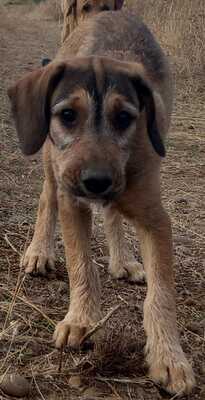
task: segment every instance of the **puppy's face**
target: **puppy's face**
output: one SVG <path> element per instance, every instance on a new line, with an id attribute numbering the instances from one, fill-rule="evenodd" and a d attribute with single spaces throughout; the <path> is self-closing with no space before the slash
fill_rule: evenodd
<path id="1" fill-rule="evenodd" d="M 76 196 L 94 199 L 110 200 L 116 197 L 125 189 L 126 181 L 126 165 L 130 155 L 140 116 L 140 105 L 138 97 L 128 78 L 120 74 L 114 74 L 105 70 L 101 65 L 98 69 L 90 65 L 86 71 L 77 70 L 71 84 L 70 77 L 66 77 L 60 84 L 52 98 L 51 107 L 50 136 L 56 149 L 55 156 L 59 181 L 65 190 L 69 190 Z"/>
<path id="2" fill-rule="evenodd" d="M 115 0 L 80 0 L 82 1 L 77 1 L 77 14 L 78 18 L 82 17 L 84 19 L 96 14 L 102 11 L 107 11 L 114 10 L 116 9 L 115 4 Z"/>
<path id="3" fill-rule="evenodd" d="M 63 13 L 66 12 L 68 16 L 69 15 L 73 15 L 76 19 L 82 18 L 84 19 L 103 11 L 107 11 L 118 10 L 122 8 L 124 1 L 125 0 L 64 0 L 63 3 Z"/>
<path id="4" fill-rule="evenodd" d="M 52 144 L 53 161 L 58 182 L 61 188 L 77 197 L 108 202 L 118 197 L 125 190 L 130 171 L 127 167 L 134 155 L 136 159 L 136 164 L 140 170 L 140 157 L 145 156 L 144 144 L 147 140 L 149 145 L 148 135 L 157 153 L 164 150 L 156 124 L 154 100 L 150 89 L 139 75 L 129 75 L 129 66 L 125 68 L 123 64 L 112 60 L 91 57 L 86 59 L 75 59 L 69 64 L 57 65 L 53 63 L 38 71 L 38 77 L 26 78 L 10 90 L 10 97 L 13 102 L 14 115 L 16 119 L 17 129 L 24 152 L 28 154 L 34 153 L 40 148 L 48 133 Z M 143 129 L 143 125 L 147 126 L 148 136 Z"/>

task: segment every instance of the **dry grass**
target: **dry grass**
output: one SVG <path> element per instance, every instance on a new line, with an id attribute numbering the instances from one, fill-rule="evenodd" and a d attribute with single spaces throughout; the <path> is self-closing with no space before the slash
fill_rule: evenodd
<path id="1" fill-rule="evenodd" d="M 55 21 L 61 21 L 62 17 L 61 6 L 61 0 L 44 0 L 46 1 L 41 1 L 40 3 L 36 8 L 36 12 L 38 16 L 39 14 L 45 17 L 53 19 Z"/>
<path id="2" fill-rule="evenodd" d="M 205 65 L 205 23 L 204 25 L 205 13 L 204 0 L 171 0 L 167 1 L 161 0 L 127 0 L 127 4 L 136 10 L 138 14 L 142 16 L 145 21 L 157 37 L 162 46 L 170 57 L 175 69 L 176 76 L 180 79 L 189 79 L 189 87 L 186 88 L 190 94 L 195 88 L 195 92 L 200 87 L 199 74 L 204 81 Z"/>

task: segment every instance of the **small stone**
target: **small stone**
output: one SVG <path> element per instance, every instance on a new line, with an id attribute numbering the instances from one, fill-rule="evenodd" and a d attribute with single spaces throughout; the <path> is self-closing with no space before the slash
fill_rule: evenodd
<path id="1" fill-rule="evenodd" d="M 18 374 L 9 374 L 7 375 L 2 375 L 0 378 L 0 387 L 3 392 L 8 395 L 18 397 L 24 397 L 28 395 L 30 390 L 30 384 L 27 379 Z"/>
<path id="2" fill-rule="evenodd" d="M 69 382 L 68 382 L 70 387 L 73 389 L 78 389 L 79 391 L 80 387 L 81 389 L 83 385 L 81 377 L 78 375 L 74 375 L 69 378 Z"/>
<path id="3" fill-rule="evenodd" d="M 86 389 L 83 393 L 83 399 L 86 400 L 90 400 L 99 399 L 101 397 L 102 393 L 99 393 L 99 392 L 96 387 L 92 386 L 94 387 L 90 387 Z"/>

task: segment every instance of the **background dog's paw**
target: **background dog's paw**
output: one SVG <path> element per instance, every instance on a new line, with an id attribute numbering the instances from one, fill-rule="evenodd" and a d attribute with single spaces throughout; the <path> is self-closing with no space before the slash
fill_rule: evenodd
<path id="1" fill-rule="evenodd" d="M 110 265 L 109 268 L 109 272 L 115 280 L 116 279 L 120 279 L 124 278 L 130 281 L 130 282 L 141 283 L 145 282 L 146 278 L 144 269 L 142 264 L 136 261 L 128 261 L 125 266 L 121 265 L 118 266 L 120 267 Z"/>
<path id="2" fill-rule="evenodd" d="M 153 381 L 157 382 L 163 385 L 164 388 L 168 393 L 181 395 L 190 393 L 193 388 L 195 384 L 195 380 L 193 371 L 191 366 L 186 359 L 183 354 L 183 357 L 177 361 L 176 359 L 169 359 L 169 362 L 163 362 L 154 364 L 150 369 L 150 373 L 149 374 Z"/>
<path id="3" fill-rule="evenodd" d="M 83 344 L 83 339 L 85 335 L 89 330 L 92 326 L 84 326 L 79 324 L 79 325 L 69 322 L 69 320 L 68 319 L 64 319 L 58 323 L 55 329 L 54 335 L 53 338 L 54 339 L 56 348 L 61 348 L 65 346 L 69 346 L 70 348 L 77 349 Z"/>
<path id="4" fill-rule="evenodd" d="M 55 263 L 55 259 L 54 252 L 50 250 L 45 246 L 44 248 L 42 244 L 42 242 L 39 246 L 35 246 L 31 243 L 21 261 L 22 264 L 25 268 L 25 272 L 29 274 L 37 275 L 41 275 L 45 276 L 48 272 L 54 269 Z"/>

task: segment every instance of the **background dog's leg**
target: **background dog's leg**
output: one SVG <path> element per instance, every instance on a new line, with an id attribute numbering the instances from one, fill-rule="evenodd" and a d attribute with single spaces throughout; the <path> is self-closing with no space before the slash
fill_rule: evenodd
<path id="1" fill-rule="evenodd" d="M 54 339 L 57 347 L 59 348 L 67 344 L 72 347 L 78 347 L 81 343 L 82 339 L 85 334 L 100 318 L 100 301 L 99 297 L 100 293 L 98 277 L 96 268 L 91 261 L 90 248 L 91 226 L 91 211 L 86 205 L 73 204 L 67 195 L 59 194 L 58 203 L 59 201 L 59 213 L 65 247 L 66 259 L 66 263 L 69 275 L 70 291 L 70 303 L 69 310 L 64 319 L 57 326 L 54 335 Z"/>
<path id="2" fill-rule="evenodd" d="M 45 179 L 42 192 L 40 198 L 37 219 L 34 234 L 32 241 L 23 257 L 22 262 L 25 267 L 26 273 L 29 273 L 45 275 L 49 270 L 54 268 L 55 261 L 54 244 L 54 237 L 57 215 L 57 205 L 56 184 L 48 152 L 45 145 L 43 157 L 44 157 L 44 165 Z"/>
<path id="3" fill-rule="evenodd" d="M 158 205 L 143 212 L 138 211 L 137 226 L 139 235 L 146 274 L 147 278 L 148 290 L 144 306 L 144 326 L 147 336 L 146 353 L 151 376 L 154 380 L 162 383 L 170 393 L 189 392 L 194 384 L 194 378 L 192 369 L 187 360 L 180 345 L 176 322 L 175 296 L 172 261 L 172 240 L 170 220 L 162 206 Z"/>
<path id="4" fill-rule="evenodd" d="M 110 259 L 109 262 L 109 271 L 112 276 L 116 279 L 125 278 L 133 282 L 143 282 L 145 278 L 144 270 L 142 264 L 136 261 L 133 254 L 129 250 L 124 236 L 123 225 L 123 220 L 121 216 L 117 210 L 113 206 L 105 209 L 104 213 L 105 221 L 105 230 L 107 239 L 109 246 Z"/>

